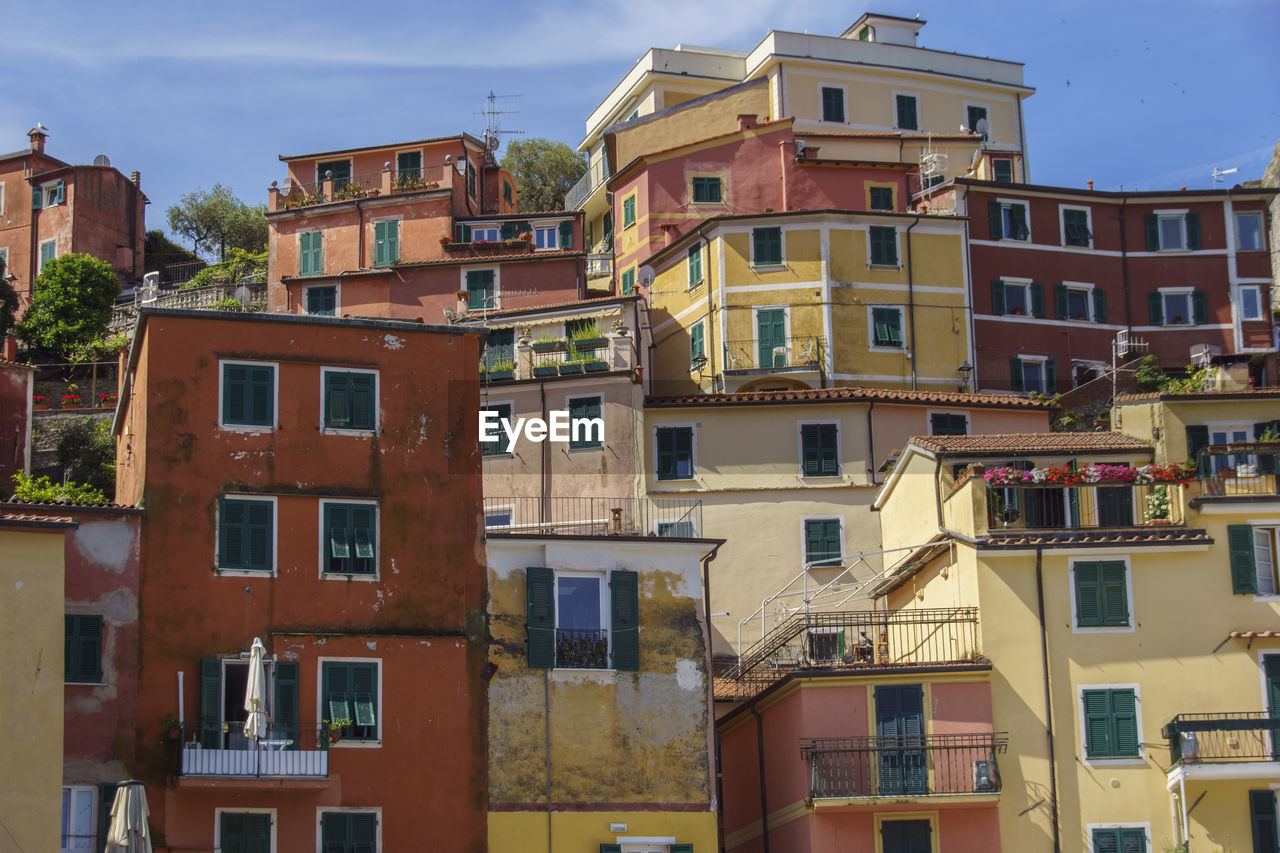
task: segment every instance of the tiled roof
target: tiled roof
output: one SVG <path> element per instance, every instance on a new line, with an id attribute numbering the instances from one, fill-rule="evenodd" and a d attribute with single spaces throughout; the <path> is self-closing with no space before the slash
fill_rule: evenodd
<path id="1" fill-rule="evenodd" d="M 713 394 L 696 394 L 646 397 L 645 405 L 649 408 L 670 408 L 696 406 L 762 405 L 784 403 L 813 402 L 881 402 L 924 403 L 959 406 L 1002 407 L 1032 410 L 1049 410 L 1052 404 L 1038 402 L 1026 397 L 998 394 L 922 391 L 851 387 L 838 388 L 741 392 Z"/>
<path id="2" fill-rule="evenodd" d="M 912 436 L 909 443 L 945 456 L 956 456 L 1060 454 L 1069 452 L 1108 453 L 1150 453 L 1153 449 L 1145 442 L 1117 432 L 1098 432 L 1021 433 L 951 436 Z"/>
<path id="3" fill-rule="evenodd" d="M 611 296 L 593 297 L 587 299 L 538 304 L 498 310 L 478 311 L 464 315 L 467 320 L 479 320 L 483 317 L 492 318 L 518 314 L 533 313 L 545 310 L 577 308 L 591 308 L 612 303 L 619 303 L 639 298 L 634 296 Z M 513 300 L 520 297 L 506 297 Z"/>
<path id="4" fill-rule="evenodd" d="M 866 138 L 925 140 L 968 141 L 979 144 L 984 140 L 976 134 L 961 133 L 935 134 L 920 132 L 909 132 L 869 130 L 833 131 L 798 131 L 794 134 L 798 137 Z"/>
<path id="5" fill-rule="evenodd" d="M 1264 388 L 1260 389 L 1228 390 L 1174 393 L 1165 392 L 1125 393 L 1117 394 L 1114 401 L 1117 404 L 1160 401 L 1185 401 L 1189 402 L 1223 400 L 1274 399 L 1280 398 L 1280 388 Z"/>
<path id="6" fill-rule="evenodd" d="M 13 498 L 5 501 L 0 501 L 0 511 L 4 511 L 8 508 L 17 507 L 27 507 L 35 509 L 47 508 L 64 510 L 70 507 L 79 508 L 90 508 L 114 510 L 136 510 L 141 508 L 118 504 L 109 501 L 99 502 L 79 502 L 68 500 L 46 502 L 30 501 Z"/>
<path id="7" fill-rule="evenodd" d="M 517 221 L 549 216 L 566 216 L 575 215 L 581 212 L 577 210 L 562 210 L 545 210 L 511 213 L 482 215 L 478 214 L 465 217 L 456 217 L 456 222 L 492 221 L 512 219 Z"/>
<path id="8" fill-rule="evenodd" d="M 1233 639 L 1271 639 L 1280 638 L 1280 632 L 1268 630 L 1262 631 L 1231 631 L 1228 635 Z"/>
<path id="9" fill-rule="evenodd" d="M 989 534 L 978 539 L 979 547 L 986 549 L 1019 549 L 1038 546 L 1067 547 L 1122 545 L 1162 545 L 1213 544 L 1213 539 L 1207 535 L 1205 530 L 1170 527 L 1162 527 L 1150 529 L 1082 530 L 1066 532 L 1015 531 Z"/>
<path id="10" fill-rule="evenodd" d="M 68 516 L 53 516 L 30 513 L 13 512 L 0 510 L 0 524 L 7 526 L 22 526 L 26 525 L 41 526 L 71 527 L 78 523 L 75 518 Z"/>

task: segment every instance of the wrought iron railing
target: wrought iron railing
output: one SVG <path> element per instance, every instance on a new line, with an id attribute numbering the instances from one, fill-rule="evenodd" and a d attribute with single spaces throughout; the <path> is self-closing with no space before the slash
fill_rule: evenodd
<path id="1" fill-rule="evenodd" d="M 742 653 L 739 662 L 722 673 L 734 685 L 737 698 L 751 698 L 794 670 L 816 668 L 858 668 L 897 667 L 976 661 L 983 660 L 978 637 L 978 609 L 971 607 L 888 611 L 798 612 L 779 624 L 761 640 Z"/>
<path id="2" fill-rule="evenodd" d="M 1172 764 L 1196 764 L 1271 761 L 1280 760 L 1280 751 L 1276 748 L 1280 740 L 1280 719 L 1265 712 L 1181 713 L 1164 726 L 1162 734 L 1168 739 Z"/>
<path id="3" fill-rule="evenodd" d="M 907 797 L 964 794 L 995 794 L 1001 791 L 1001 779 L 996 755 L 1007 749 L 1007 735 L 1003 733 L 962 734 L 879 737 L 814 738 L 801 740 L 801 757 L 811 765 L 811 798 Z"/>
<path id="4" fill-rule="evenodd" d="M 328 751 L 331 741 L 340 737 L 340 733 L 332 732 L 326 723 L 297 727 L 269 724 L 266 737 L 258 741 L 243 735 L 243 722 L 230 722 L 221 724 L 185 726 L 178 729 L 181 744 L 178 774 L 182 776 L 226 777 L 247 777 L 322 778 L 328 775 Z"/>
<path id="5" fill-rule="evenodd" d="M 1269 442 L 1249 442 L 1231 445 L 1213 445 L 1206 447 L 1199 457 L 1197 467 L 1203 497 L 1270 496 L 1280 494 L 1280 444 Z"/>
<path id="6" fill-rule="evenodd" d="M 191 261 L 165 265 L 159 270 L 161 287 L 173 287 L 190 281 L 197 273 L 209 265 L 203 260 Z"/>
<path id="7" fill-rule="evenodd" d="M 671 538 L 703 537 L 701 501 L 692 499 L 650 499 L 594 497 L 486 497 L 483 502 L 488 532 L 536 535 L 560 535 L 599 536 L 620 535 Z"/>
<path id="8" fill-rule="evenodd" d="M 556 630 L 556 668 L 582 668 L 601 669 L 608 668 L 608 632 L 602 629 L 567 629 L 561 628 Z"/>
<path id="9" fill-rule="evenodd" d="M 1125 483 L 1106 485 L 1055 486 L 996 486 L 988 488 L 988 527 L 993 533 L 1003 530 L 1090 529 L 1184 524 L 1183 486 L 1176 484 L 1141 484 Z"/>
<path id="10" fill-rule="evenodd" d="M 726 371 L 741 371 L 817 369 L 822 359 L 822 340 L 813 336 L 792 336 L 763 340 L 731 340 L 724 342 Z"/>

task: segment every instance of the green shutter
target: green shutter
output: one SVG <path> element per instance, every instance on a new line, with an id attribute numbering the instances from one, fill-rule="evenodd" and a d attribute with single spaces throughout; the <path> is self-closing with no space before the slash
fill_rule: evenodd
<path id="1" fill-rule="evenodd" d="M 1121 853 L 1120 840 L 1121 829 L 1117 828 L 1094 828 L 1092 832 L 1092 848 L 1091 853 Z"/>
<path id="2" fill-rule="evenodd" d="M 376 514 L 375 507 L 371 505 L 351 505 L 349 509 L 351 521 L 351 540 L 353 544 L 354 555 L 357 560 L 369 561 L 368 565 L 356 567 L 372 573 L 375 556 L 374 550 L 376 539 Z"/>
<path id="3" fill-rule="evenodd" d="M 247 517 L 245 526 L 247 539 L 246 548 L 248 557 L 247 568 L 268 570 L 272 568 L 271 558 L 272 524 L 272 505 L 266 501 L 248 501 L 246 513 Z"/>
<path id="4" fill-rule="evenodd" d="M 348 425 L 350 418 L 350 385 L 349 380 L 350 374 L 344 372 L 326 371 L 324 375 L 325 381 L 325 396 L 326 426 L 333 427 L 344 427 Z"/>
<path id="5" fill-rule="evenodd" d="M 896 95 L 897 115 L 897 127 L 906 130 L 918 130 L 918 124 L 916 116 L 916 100 L 914 96 L 906 95 Z"/>
<path id="6" fill-rule="evenodd" d="M 527 571 L 527 632 L 528 666 L 532 668 L 551 668 L 555 666 L 555 627 L 554 572 L 551 568 L 529 567 Z"/>
<path id="7" fill-rule="evenodd" d="M 705 326 L 700 322 L 691 327 L 690 334 L 690 350 L 691 360 L 706 356 L 705 339 Z"/>
<path id="8" fill-rule="evenodd" d="M 350 373 L 349 378 L 351 393 L 351 409 L 350 424 L 351 428 L 371 430 L 375 428 L 376 396 L 376 375 L 371 373 Z"/>
<path id="9" fill-rule="evenodd" d="M 1193 321 L 1196 325 L 1205 325 L 1208 321 L 1207 292 L 1200 290 L 1193 290 L 1191 296 L 1192 305 Z"/>
<path id="10" fill-rule="evenodd" d="M 1228 525 L 1228 540 L 1230 567 L 1234 594 L 1257 594 L 1258 590 L 1253 529 L 1251 525 Z"/>
<path id="11" fill-rule="evenodd" d="M 623 295 L 629 295 L 634 291 L 635 273 L 634 267 L 623 272 L 621 279 L 621 287 Z"/>
<path id="12" fill-rule="evenodd" d="M 244 561 L 243 536 L 242 531 L 245 521 L 245 506 L 243 502 L 223 499 L 220 503 L 219 516 L 218 565 L 222 568 L 231 568 L 243 566 Z"/>
<path id="13" fill-rule="evenodd" d="M 375 251 L 374 266 L 388 266 L 399 260 L 398 239 L 398 228 L 399 222 L 395 220 L 390 220 L 375 223 Z"/>
<path id="14" fill-rule="evenodd" d="M 1019 393 L 1025 391 L 1025 386 L 1021 360 L 1016 357 L 1010 358 L 1011 390 Z"/>
<path id="15" fill-rule="evenodd" d="M 1057 384 L 1056 361 L 1054 358 L 1047 358 L 1044 363 L 1045 394 L 1051 395 L 1056 393 Z"/>
<path id="16" fill-rule="evenodd" d="M 1201 247 L 1201 240 L 1200 217 L 1198 213 L 1192 212 L 1186 215 L 1185 221 L 1187 237 L 1187 248 L 1190 250 L 1199 250 Z"/>
<path id="17" fill-rule="evenodd" d="M 1148 293 L 1149 324 L 1155 326 L 1163 325 L 1163 306 L 1162 297 L 1159 292 Z"/>
<path id="18" fill-rule="evenodd" d="M 893 266 L 898 264 L 896 231 L 893 227 L 877 226 L 869 226 L 871 258 L 871 265 Z"/>
<path id="19" fill-rule="evenodd" d="M 1276 452 L 1280 452 L 1280 445 L 1273 447 L 1274 453 L 1259 452 L 1257 456 L 1258 472 L 1261 475 L 1277 474 L 1278 463 Z M 1280 436 L 1280 420 L 1267 422 L 1259 422 L 1254 425 L 1254 438 L 1257 442 L 1269 429 Z"/>
<path id="20" fill-rule="evenodd" d="M 1006 312 L 1005 289 L 1005 285 L 1003 281 L 999 279 L 992 279 L 991 284 L 992 308 L 992 313 L 996 315 L 1004 315 Z"/>
<path id="21" fill-rule="evenodd" d="M 1135 692 L 1130 689 L 1110 689 L 1111 714 L 1115 729 L 1115 755 L 1120 756 L 1140 756 L 1140 745 L 1138 739 L 1136 700 Z"/>
<path id="22" fill-rule="evenodd" d="M 559 223 L 559 249 L 568 250 L 573 248 L 573 223 L 569 221 Z"/>
<path id="23" fill-rule="evenodd" d="M 299 703 L 299 666 L 297 662 L 279 661 L 274 664 L 274 687 L 275 693 L 272 723 L 275 728 L 283 729 L 286 737 L 292 741 L 289 749 L 297 749 L 300 738 L 298 711 Z"/>
<path id="24" fill-rule="evenodd" d="M 216 659 L 203 659 L 200 663 L 200 694 L 199 715 L 200 741 L 205 749 L 218 749 L 221 742 L 220 732 L 221 714 L 221 662 Z"/>
<path id="25" fill-rule="evenodd" d="M 599 846 L 599 853 L 621 853 L 621 846 L 617 844 L 601 843 Z"/>
<path id="26" fill-rule="evenodd" d="M 1032 281 L 1029 286 L 1030 296 L 1031 301 L 1030 312 L 1034 317 L 1041 318 L 1046 317 L 1043 289 L 1043 285 L 1039 282 Z"/>
<path id="27" fill-rule="evenodd" d="M 314 274 L 310 268 L 311 250 L 311 232 L 305 232 L 299 235 L 299 276 L 306 276 Z"/>
<path id="28" fill-rule="evenodd" d="M 782 261 L 782 252 L 781 231 L 779 227 L 754 228 L 752 232 L 753 242 L 753 264 L 757 266 L 780 265 Z"/>
<path id="29" fill-rule="evenodd" d="M 1130 625 L 1127 597 L 1126 568 L 1123 561 L 1109 561 L 1098 564 L 1100 572 L 1099 585 L 1099 602 L 1101 614 L 1101 624 L 1113 627 L 1121 627 Z"/>
<path id="30" fill-rule="evenodd" d="M 1107 311 L 1106 294 L 1104 289 L 1095 287 L 1092 294 L 1094 315 L 1093 320 L 1098 323 L 1106 323 L 1108 319 Z"/>
<path id="31" fill-rule="evenodd" d="M 467 243 L 471 242 L 472 236 L 472 230 L 470 225 L 465 223 L 460 223 L 457 227 L 457 237 L 459 242 Z"/>
<path id="32" fill-rule="evenodd" d="M 376 705 L 377 687 L 377 663 L 350 663 L 353 721 L 355 725 L 375 730 L 377 723 Z M 369 739 L 377 739 L 376 731 L 368 732 Z"/>
<path id="33" fill-rule="evenodd" d="M 623 202 L 623 227 L 625 228 L 635 224 L 636 218 L 636 195 L 626 197 Z"/>
<path id="34" fill-rule="evenodd" d="M 41 187 L 37 186 L 32 188 L 32 210 L 38 210 L 42 209 L 43 195 L 43 191 Z"/>
<path id="35" fill-rule="evenodd" d="M 500 227 L 500 239 L 505 240 L 511 240 L 515 239 L 517 234 L 515 222 L 503 222 Z"/>
<path id="36" fill-rule="evenodd" d="M 702 281 L 702 271 L 701 266 L 702 253 L 700 244 L 695 243 L 690 249 L 688 253 L 688 283 L 691 288 Z"/>
<path id="37" fill-rule="evenodd" d="M 1082 692 L 1084 712 L 1084 723 L 1086 746 L 1086 757 L 1090 758 L 1113 757 L 1117 755 L 1113 742 L 1111 715 L 1110 691 L 1105 690 L 1086 690 Z"/>
<path id="38" fill-rule="evenodd" d="M 571 400 L 568 406 L 570 422 L 570 436 L 569 449 L 578 449 L 598 448 L 602 446 L 602 440 L 595 437 L 593 432 L 589 438 L 586 428 L 578 434 L 578 439 L 574 439 L 573 422 L 579 419 L 593 419 L 602 417 L 602 405 L 600 397 L 590 397 Z"/>
<path id="39" fill-rule="evenodd" d="M 61 204 L 65 203 L 65 182 L 63 179 L 59 179 L 56 184 L 56 195 L 55 204 Z M 1197 231 L 1197 249 L 1198 247 L 1198 229 Z M 1197 221 L 1197 229 L 1198 227 L 1198 219 Z"/>
<path id="40" fill-rule="evenodd" d="M 1146 245 L 1146 251 L 1158 251 L 1160 247 L 1159 222 L 1157 214 L 1147 213 L 1144 217 Z"/>
<path id="41" fill-rule="evenodd" d="M 1055 318 L 1060 319 L 1064 319 L 1068 317 L 1068 294 L 1066 284 L 1059 283 L 1054 285 L 1054 296 Z"/>
<path id="42" fill-rule="evenodd" d="M 103 618 L 98 615 L 68 614 L 64 616 L 64 681 L 68 683 L 98 683 L 102 681 L 101 660 L 103 644 Z"/>
<path id="43" fill-rule="evenodd" d="M 1274 853 L 1280 846 L 1280 829 L 1277 825 L 1276 810 L 1276 796 L 1274 790 L 1250 790 L 1249 795 L 1253 848 L 1256 853 Z"/>
<path id="44" fill-rule="evenodd" d="M 690 844 L 672 844 L 669 848 L 670 853 L 693 853 L 694 849 L 694 845 Z"/>
<path id="45" fill-rule="evenodd" d="M 1074 566 L 1077 622 L 1077 627 L 1095 627 L 1103 624 L 1102 617 L 1099 564 L 1095 562 L 1077 562 Z"/>
<path id="46" fill-rule="evenodd" d="M 249 815 L 242 813 L 222 812 L 220 818 L 220 853 L 247 853 L 245 818 Z"/>
<path id="47" fill-rule="evenodd" d="M 1208 470 L 1208 458 L 1201 459 L 1201 452 L 1210 444 L 1208 426 L 1198 425 L 1192 425 L 1185 428 L 1187 452 L 1186 459 L 1197 467 L 1200 476 L 1204 476 Z"/>
<path id="48" fill-rule="evenodd" d="M 620 671 L 639 671 L 638 616 L 638 576 L 636 572 L 625 570 L 614 570 L 610 576 L 611 612 L 612 617 L 611 630 L 613 668 Z"/>

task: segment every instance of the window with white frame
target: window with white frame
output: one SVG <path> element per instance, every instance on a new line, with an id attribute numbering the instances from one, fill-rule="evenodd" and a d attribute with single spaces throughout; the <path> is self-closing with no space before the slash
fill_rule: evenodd
<path id="1" fill-rule="evenodd" d="M 276 366 L 272 364 L 245 362 L 221 362 L 220 417 L 219 425 L 223 427 L 272 429 L 275 422 Z"/>
<path id="2" fill-rule="evenodd" d="M 824 122 L 844 123 L 846 119 L 845 102 L 845 88 L 841 86 L 833 86 L 825 85 L 820 87 L 821 105 L 821 117 Z"/>
<path id="3" fill-rule="evenodd" d="M 67 853 L 74 851 L 94 851 L 100 849 L 97 837 L 97 789 L 93 786 L 68 786 L 62 788 L 61 829 L 61 838 L 60 851 Z"/>
<path id="4" fill-rule="evenodd" d="M 376 552 L 378 539 L 377 518 L 377 504 L 369 501 L 355 502 L 321 501 L 321 571 L 326 574 L 374 576 L 377 572 Z"/>
<path id="5" fill-rule="evenodd" d="M 1242 285 L 1239 287 L 1240 315 L 1242 320 L 1255 321 L 1264 319 L 1261 289 L 1260 285 Z"/>
<path id="6" fill-rule="evenodd" d="M 272 826 L 274 822 L 274 810 L 260 809 L 249 811 L 240 811 L 232 809 L 218 810 L 218 824 L 217 828 L 218 850 L 224 853 L 269 853 L 272 846 Z"/>
<path id="7" fill-rule="evenodd" d="M 1054 373 L 1054 360 L 1043 356 L 1020 355 L 1011 359 L 1011 374 L 1012 390 L 1016 392 L 1030 393 L 1032 392 L 1050 394 L 1056 392 L 1056 385 Z"/>
<path id="8" fill-rule="evenodd" d="M 378 741 L 380 736 L 378 723 L 380 694 L 379 681 L 380 660 L 321 660 L 321 672 L 321 719 L 327 721 L 332 730 L 340 730 L 342 739 L 361 741 Z"/>
<path id="9" fill-rule="evenodd" d="M 372 431 L 377 430 L 378 399 L 377 394 L 377 371 L 336 368 L 322 368 L 323 422 L 324 429 L 335 430 Z"/>
<path id="10" fill-rule="evenodd" d="M 1169 290 L 1161 289 L 1160 296 L 1163 312 L 1163 318 L 1162 325 L 1193 325 L 1194 317 L 1192 301 L 1192 290 L 1186 289 Z"/>
<path id="11" fill-rule="evenodd" d="M 992 179 L 997 182 L 1008 183 L 1012 183 L 1014 178 L 1013 165 L 1013 160 L 1010 158 L 992 158 L 991 162 L 992 170 Z"/>
<path id="12" fill-rule="evenodd" d="M 1038 283 L 1026 281 L 997 280 L 993 280 L 992 291 L 993 313 L 1000 315 L 1027 316 L 1043 317 L 1044 311 L 1042 286 Z"/>
<path id="13" fill-rule="evenodd" d="M 1117 825 L 1113 826 L 1090 827 L 1090 853 L 1149 853 L 1148 831 L 1145 825 Z"/>
<path id="14" fill-rule="evenodd" d="M 559 248 L 559 228 L 554 224 L 550 225 L 539 225 L 534 228 L 535 248 L 540 251 L 545 250 L 553 250 Z"/>
<path id="15" fill-rule="evenodd" d="M 377 853 L 378 827 L 378 817 L 376 812 L 368 811 L 326 811 L 321 813 L 320 823 L 321 847 L 323 853 Z"/>
<path id="16" fill-rule="evenodd" d="M 1086 207 L 1075 207 L 1061 206 L 1060 210 L 1062 237 L 1062 246 L 1089 248 L 1092 244 L 1091 211 Z"/>
<path id="17" fill-rule="evenodd" d="M 1090 760 L 1140 758 L 1142 741 L 1138 694 L 1135 687 L 1126 685 L 1080 686 L 1082 738 L 1085 758 Z"/>
<path id="18" fill-rule="evenodd" d="M 901 306 L 869 306 L 870 338 L 872 348 L 881 349 L 902 349 L 904 345 L 903 324 L 903 310 Z"/>
<path id="19" fill-rule="evenodd" d="M 1029 241 L 1030 237 L 1027 202 L 1021 201 L 999 200 L 988 202 L 990 239 L 997 240 Z"/>
<path id="20" fill-rule="evenodd" d="M 636 572 L 625 570 L 604 571 L 560 570 L 530 566 L 526 569 L 527 591 L 528 665 L 537 668 L 608 669 L 636 672 L 639 663 L 638 626 L 638 576 Z"/>
<path id="21" fill-rule="evenodd" d="M 62 179 L 42 185 L 43 203 L 45 208 L 65 203 L 65 183 Z"/>
<path id="22" fill-rule="evenodd" d="M 1071 282 L 1061 282 L 1054 287 L 1055 307 L 1055 316 L 1059 319 L 1104 322 L 1106 318 L 1105 309 L 1105 299 L 1102 291 L 1087 284 Z"/>
<path id="23" fill-rule="evenodd" d="M 1200 219 L 1197 213 L 1178 210 L 1176 211 L 1156 211 L 1144 215 L 1146 246 L 1147 251 L 1179 251 L 1200 249 Z"/>
<path id="24" fill-rule="evenodd" d="M 1254 441 L 1254 426 L 1252 422 L 1240 422 L 1238 423 L 1214 423 L 1208 425 L 1210 444 L 1219 446 Z M 1247 475 L 1250 468 L 1256 467 L 1257 459 L 1255 455 L 1244 453 L 1216 454 L 1210 457 L 1214 475 L 1224 471 L 1239 473 L 1244 469 L 1243 473 Z"/>
<path id="25" fill-rule="evenodd" d="M 1257 595 L 1280 595 L 1280 527 L 1255 526 L 1252 530 L 1253 538 L 1253 553 L 1255 572 L 1257 579 Z"/>
<path id="26" fill-rule="evenodd" d="M 219 500 L 218 519 L 217 567 L 222 571 L 245 572 L 273 572 L 275 567 L 275 552 L 274 525 L 276 504 L 274 500 L 247 496 L 226 496 Z"/>
<path id="27" fill-rule="evenodd" d="M 498 224 L 478 224 L 470 226 L 471 242 L 495 242 L 499 240 L 500 230 Z"/>
<path id="28" fill-rule="evenodd" d="M 1235 214 L 1235 220 L 1237 243 L 1237 250 L 1260 250 L 1264 248 L 1263 241 L 1263 214 L 1259 212 L 1244 212 Z"/>
<path id="29" fill-rule="evenodd" d="M 988 116 L 988 107 L 983 104 L 965 103 L 965 122 L 970 131 L 981 136 L 985 140 L 990 138 L 990 132 L 989 127 L 981 127 L 980 122 L 989 123 Z"/>

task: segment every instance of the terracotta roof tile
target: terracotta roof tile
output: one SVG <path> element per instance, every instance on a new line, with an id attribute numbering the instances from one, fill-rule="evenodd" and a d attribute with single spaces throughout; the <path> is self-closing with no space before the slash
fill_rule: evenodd
<path id="1" fill-rule="evenodd" d="M 0 510 L 0 522 L 6 522 L 12 524 L 34 523 L 39 524 L 53 524 L 61 526 L 73 525 L 77 523 L 76 519 L 70 516 L 54 516 L 31 513 L 23 513 Z"/>
<path id="2" fill-rule="evenodd" d="M 1161 545 L 1184 544 L 1212 544 L 1214 540 L 1206 534 L 1206 530 L 1169 527 L 1164 527 L 1150 530 L 1142 529 L 1084 530 L 1060 532 L 1021 531 L 989 534 L 978 539 L 980 547 L 986 549 L 1018 549 L 1037 546 L 1066 547 L 1108 545 Z"/>
<path id="3" fill-rule="evenodd" d="M 1052 405 L 1016 395 L 901 390 L 852 387 L 836 388 L 742 392 L 711 394 L 698 394 L 646 397 L 646 408 L 672 408 L 694 406 L 709 406 L 758 405 L 806 402 L 881 402 L 926 403 L 965 406 L 1018 408 L 1032 410 L 1049 410 Z"/>
<path id="4" fill-rule="evenodd" d="M 1022 433 L 951 436 L 912 436 L 909 443 L 944 456 L 955 456 L 1060 454 L 1070 452 L 1109 453 L 1152 453 L 1152 448 L 1148 443 L 1117 432 L 1091 432 Z"/>
<path id="5" fill-rule="evenodd" d="M 482 312 L 478 311 L 474 314 L 460 315 L 459 320 L 472 320 L 481 321 L 483 317 L 491 318 L 517 314 L 530 313 L 546 310 L 578 307 L 590 308 L 610 303 L 619 303 L 639 298 L 630 296 L 611 296 L 587 298 L 588 299 L 536 304 L 512 308 Z M 521 297 L 506 297 L 513 300 Z"/>
<path id="6" fill-rule="evenodd" d="M 881 131 L 877 130 L 823 131 L 796 131 L 795 137 L 868 138 L 927 140 L 965 141 L 981 144 L 983 140 L 978 134 L 960 133 L 932 134 L 921 132 Z"/>
<path id="7" fill-rule="evenodd" d="M 1280 398 L 1280 388 L 1250 388 L 1252 389 L 1172 393 L 1166 392 L 1128 393 L 1116 394 L 1115 404 L 1157 401 L 1203 401 L 1245 399 L 1271 399 Z"/>
<path id="8" fill-rule="evenodd" d="M 68 500 L 47 502 L 30 501 L 14 498 L 0 502 L 0 511 L 13 507 L 28 507 L 38 509 L 66 509 L 70 507 L 80 507 L 106 509 L 137 509 L 137 507 L 117 504 L 109 501 L 99 502 L 76 502 Z"/>

